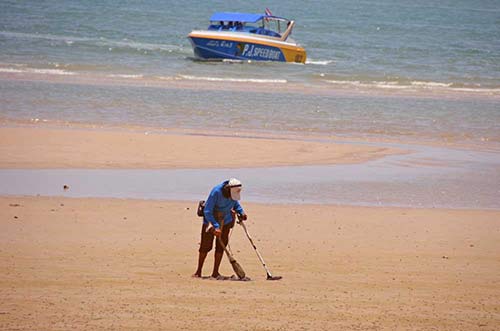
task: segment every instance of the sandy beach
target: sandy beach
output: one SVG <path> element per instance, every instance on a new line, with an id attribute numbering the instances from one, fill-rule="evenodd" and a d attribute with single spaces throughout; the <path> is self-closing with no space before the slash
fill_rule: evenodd
<path id="1" fill-rule="evenodd" d="M 0 331 L 106 330 L 345 331 L 500 331 L 500 120 L 499 1 L 330 1 L 244 2 L 174 1 L 24 1 L 2 1 L 0 5 Z M 240 202 L 248 215 L 247 227 L 272 274 L 283 278 L 272 282 L 240 225 L 235 225 L 230 238 L 230 249 L 250 280 L 239 280 L 225 256 L 220 269 L 223 280 L 211 279 L 215 252 L 208 254 L 201 277 L 196 277 L 202 221 L 196 214 L 199 201 L 207 198 L 212 188 L 233 177 L 243 182 Z M 300 47 L 306 50 L 299 58 L 291 55 Z"/>
<path id="2" fill-rule="evenodd" d="M 276 282 L 266 281 L 263 268 L 240 227 L 236 226 L 231 237 L 231 250 L 252 281 L 246 282 L 190 278 L 196 266 L 201 219 L 196 216 L 196 201 L 164 201 L 84 198 L 0 196 L 0 330 L 196 330 L 210 328 L 233 330 L 497 330 L 500 323 L 500 210 L 380 208 L 325 205 L 286 205 L 245 203 L 244 194 L 242 204 L 249 215 L 248 228 L 272 272 L 284 278 Z M 275 165 L 323 164 L 363 162 L 399 151 L 367 146 L 310 142 L 297 140 L 175 134 L 159 134 L 145 130 L 113 130 L 33 125 L 0 127 L 0 168 L 183 168 L 256 167 Z M 206 147 L 208 140 L 212 144 L 233 146 L 256 157 L 240 159 L 227 152 L 215 161 Z M 232 275 L 232 269 L 225 258 L 221 270 L 223 274 Z M 210 275 L 213 260 L 210 254 L 203 275 Z"/>
<path id="3" fill-rule="evenodd" d="M 97 127 L 92 125 L 74 124 L 51 124 L 4 121 L 5 127 L 0 127 L 0 168 L 24 168 L 28 169 L 47 168 L 135 168 L 150 169 L 183 168 L 227 168 L 319 164 L 341 164 L 362 162 L 392 154 L 405 152 L 395 148 L 308 141 L 269 135 L 254 135 L 240 137 L 226 133 L 215 134 L 196 131 L 167 130 L 156 128 Z M 232 148 L 217 148 L 217 157 L 213 156 L 215 152 L 211 146 L 228 146 Z"/>

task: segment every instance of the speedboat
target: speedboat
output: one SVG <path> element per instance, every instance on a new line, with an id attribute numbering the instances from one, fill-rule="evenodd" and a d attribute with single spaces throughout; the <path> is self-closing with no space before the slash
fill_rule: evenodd
<path id="1" fill-rule="evenodd" d="M 197 58 L 209 60 L 219 60 L 223 59 L 240 60 L 275 61 L 305 63 L 306 59 L 306 50 L 290 38 L 295 21 L 267 14 L 217 12 L 211 16 L 209 25 L 207 30 L 194 30 L 188 36 L 193 47 L 194 53 Z"/>

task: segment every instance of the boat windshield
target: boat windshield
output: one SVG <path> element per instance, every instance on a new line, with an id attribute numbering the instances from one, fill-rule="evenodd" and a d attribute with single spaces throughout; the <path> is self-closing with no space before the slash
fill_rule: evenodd
<path id="1" fill-rule="evenodd" d="M 244 32 L 270 36 L 280 38 L 282 34 L 286 31 L 290 22 L 289 20 L 283 18 L 272 16 L 268 16 L 262 15 L 259 20 L 254 22 L 228 21 L 223 20 L 217 21 L 212 21 L 208 29 L 211 30 L 225 31 Z"/>
<path id="2" fill-rule="evenodd" d="M 271 18 L 267 19 L 265 18 L 261 21 L 263 21 L 264 28 L 276 32 L 276 33 L 281 34 L 286 31 L 287 28 L 290 21 L 286 19 L 280 18 Z"/>

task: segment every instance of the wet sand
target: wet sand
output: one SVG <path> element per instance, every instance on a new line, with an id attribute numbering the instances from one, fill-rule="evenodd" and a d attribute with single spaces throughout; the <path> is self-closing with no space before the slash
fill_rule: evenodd
<path id="1" fill-rule="evenodd" d="M 0 330 L 79 330 L 194 330 L 223 327 L 231 330 L 496 330 L 500 322 L 500 210 L 378 208 L 319 205 L 274 205 L 245 203 L 243 194 L 243 204 L 249 216 L 248 228 L 273 274 L 283 276 L 283 281 L 265 281 L 265 272 L 241 228 L 235 227 L 231 240 L 233 253 L 252 281 L 242 282 L 190 278 L 196 266 L 201 220 L 195 215 L 196 201 L 157 201 L 122 199 L 93 199 L 50 197 L 0 197 Z M 203 151 L 206 137 L 155 135 L 134 132 L 40 127 L 0 128 L 0 164 L 1 168 L 98 167 L 221 167 L 208 153 L 194 159 L 191 151 Z M 349 145 L 341 145 L 345 150 L 325 156 L 322 144 L 305 142 L 224 137 L 208 137 L 221 145 L 229 143 L 256 152 L 259 158 L 229 160 L 232 167 L 325 162 L 361 162 L 379 156 L 380 149 L 360 151 Z M 226 275 L 234 273 L 225 259 L 220 271 Z M 213 260 L 210 254 L 203 275 L 210 275 Z M 137 155 L 144 149 L 156 156 Z M 158 152 L 171 146 L 170 153 Z"/>
<path id="2" fill-rule="evenodd" d="M 157 128 L 93 128 L 89 125 L 70 124 L 54 126 L 38 124 L 15 127 L 0 127 L 0 168 L 25 168 L 29 169 L 50 168 L 108 168 L 151 169 L 174 168 L 228 168 L 320 164 L 340 164 L 361 162 L 382 157 L 385 155 L 404 152 L 395 148 L 317 142 L 257 135 L 253 137 L 219 136 L 197 132 L 163 131 L 158 133 Z"/>

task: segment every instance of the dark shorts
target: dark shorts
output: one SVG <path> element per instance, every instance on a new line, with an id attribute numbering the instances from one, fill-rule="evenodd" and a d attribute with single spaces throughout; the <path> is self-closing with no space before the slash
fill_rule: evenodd
<path id="1" fill-rule="evenodd" d="M 211 251 L 213 247 L 213 242 L 214 238 L 213 231 L 206 231 L 210 224 L 203 224 L 201 231 L 201 241 L 200 245 L 199 252 L 203 252 L 207 253 Z M 221 238 L 223 243 L 227 246 L 229 239 L 229 234 L 230 230 L 234 225 L 234 219 L 232 222 L 224 225 L 222 229 Z M 223 248 L 220 244 L 218 240 L 216 240 L 216 247 L 215 249 L 216 253 L 223 253 Z M 213 228 L 210 229 L 213 230 Z"/>

